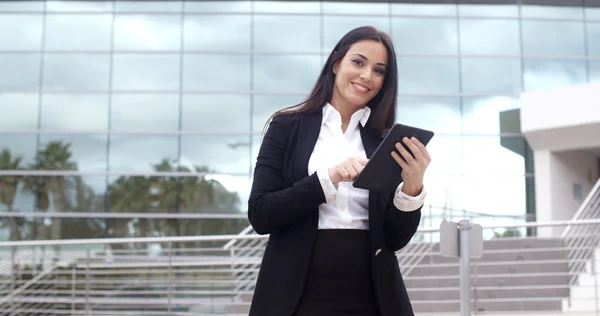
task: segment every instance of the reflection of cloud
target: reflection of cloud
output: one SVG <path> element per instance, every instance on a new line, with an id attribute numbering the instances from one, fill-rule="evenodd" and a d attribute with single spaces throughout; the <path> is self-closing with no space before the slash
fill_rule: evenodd
<path id="1" fill-rule="evenodd" d="M 0 93 L 0 129 L 26 129 L 30 130 L 37 129 L 38 121 L 38 96 L 33 94 L 6 94 Z"/>
<path id="2" fill-rule="evenodd" d="M 551 89 L 563 87 L 575 84 L 584 83 L 587 81 L 586 76 L 585 61 L 571 60 L 539 60 L 529 59 L 524 61 L 524 75 L 525 91 L 535 91 Z"/>
<path id="3" fill-rule="evenodd" d="M 50 130 L 106 130 L 108 127 L 108 95 L 61 94 L 47 94 L 42 97 L 41 125 L 41 129 Z"/>
<path id="4" fill-rule="evenodd" d="M 158 16 L 156 15 L 117 15 L 114 22 L 115 46 L 115 50 L 176 50 L 180 49 L 181 35 L 181 16 L 175 15 Z"/>
<path id="5" fill-rule="evenodd" d="M 17 50 L 38 50 L 41 48 L 43 19 L 41 15 L 21 14 L 23 15 L 11 15 L 3 14 L 0 20 L 0 49 Z M 0 2 L 0 9 L 2 5 Z"/>

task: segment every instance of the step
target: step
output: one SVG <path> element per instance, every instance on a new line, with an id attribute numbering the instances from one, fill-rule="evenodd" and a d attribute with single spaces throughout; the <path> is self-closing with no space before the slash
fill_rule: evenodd
<path id="1" fill-rule="evenodd" d="M 471 271 L 472 275 L 496 274 L 505 273 L 519 274 L 520 273 L 540 273 L 563 272 L 567 272 L 567 263 L 557 263 L 551 262 L 547 263 L 542 261 L 534 261 L 530 263 L 526 262 L 520 263 L 499 262 L 498 264 L 486 264 L 471 266 Z M 434 276 L 457 275 L 459 274 L 459 264 L 453 264 L 453 266 L 438 266 L 430 264 L 422 264 L 413 268 L 409 275 L 410 277 L 423 276 Z"/>

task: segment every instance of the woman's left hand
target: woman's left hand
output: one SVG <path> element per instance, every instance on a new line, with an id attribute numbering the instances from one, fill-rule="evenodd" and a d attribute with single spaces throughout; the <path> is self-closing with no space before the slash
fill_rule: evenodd
<path id="1" fill-rule="evenodd" d="M 425 146 L 417 139 L 413 137 L 410 139 L 404 136 L 403 141 L 412 152 L 413 155 L 404 148 L 400 143 L 396 143 L 396 147 L 402 156 L 398 155 L 395 151 L 391 153 L 393 157 L 402 168 L 402 173 L 403 183 L 402 192 L 410 196 L 416 196 L 420 194 L 423 188 L 423 184 L 424 174 L 431 161 L 431 158 Z"/>

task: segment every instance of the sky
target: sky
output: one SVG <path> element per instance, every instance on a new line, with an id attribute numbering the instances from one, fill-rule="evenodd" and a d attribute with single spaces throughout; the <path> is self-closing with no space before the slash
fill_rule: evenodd
<path id="1" fill-rule="evenodd" d="M 434 130 L 437 134 L 429 147 L 433 160 L 426 175 L 427 204 L 500 214 L 523 214 L 525 206 L 523 158 L 499 146 L 498 112 L 519 107 L 518 94 L 521 88 L 521 67 L 524 67 L 524 86 L 526 91 L 538 91 L 587 81 L 585 54 L 600 56 L 600 39 L 600 22 L 588 23 L 587 28 L 578 22 L 523 21 L 523 54 L 548 58 L 527 60 L 521 66 L 518 21 L 507 19 L 467 19 L 459 24 L 453 19 L 366 17 L 338 16 L 334 13 L 354 14 L 366 11 L 388 15 L 388 4 L 356 4 L 324 3 L 325 16 L 256 15 L 251 29 L 251 17 L 242 15 L 189 15 L 181 22 L 181 15 L 127 14 L 116 16 L 114 26 L 114 50 L 124 52 L 115 55 L 113 61 L 105 52 L 111 49 L 111 15 L 52 14 L 46 17 L 45 49 L 57 52 L 44 55 L 43 68 L 38 53 L 0 53 L 0 89 L 12 93 L 0 93 L 0 130 L 29 130 L 17 135 L 0 135 L 0 143 L 29 160 L 34 157 L 36 136 L 30 132 L 38 126 L 38 96 L 22 91 L 37 90 L 41 80 L 44 90 L 56 92 L 87 91 L 83 94 L 47 93 L 41 99 L 41 129 L 55 132 L 41 136 L 42 142 L 63 139 L 71 141 L 74 158 L 83 172 L 104 172 L 109 160 L 111 172 L 151 172 L 151 165 L 165 158 L 176 158 L 179 152 L 185 164 L 206 165 L 225 175 L 214 176 L 231 190 L 239 192 L 243 201 L 247 200 L 250 184 L 247 174 L 258 152 L 260 135 L 249 136 L 250 129 L 259 133 L 269 115 L 278 109 L 301 101 L 313 85 L 325 60 L 320 51 L 328 53 L 342 35 L 358 24 L 370 24 L 392 34 L 399 58 L 400 80 L 398 122 Z M 29 14 L 11 14 L 0 18 L 0 50 L 24 51 L 41 49 L 42 16 Z M 316 2 L 304 3 L 256 2 L 256 12 L 295 12 L 318 13 L 321 6 Z M 421 6 L 393 4 L 392 14 L 452 15 L 456 8 L 439 5 Z M 524 16 L 581 18 L 581 9 L 526 7 L 523 11 Z M 516 7 L 460 6 L 461 15 L 516 16 Z M 48 3 L 51 10 L 100 12 L 107 9 L 102 2 L 85 3 L 55 1 Z M 243 2 L 190 3 L 187 10 L 225 10 L 233 12 L 247 12 L 250 4 Z M 118 10 L 179 10 L 176 2 L 118 3 Z M 600 81 L 600 60 L 590 61 L 591 80 Z M 88 176 L 89 182 L 99 191 L 103 191 L 104 176 Z M 177 52 L 183 46 L 188 51 L 216 51 L 210 54 L 186 54 L 182 60 Z M 15 9 L 26 4 L 0 3 L 0 10 Z M 180 149 L 176 133 L 180 126 L 187 134 L 182 137 Z M 64 54 L 59 51 L 96 51 L 92 54 Z M 600 11 L 590 9 L 586 16 L 600 19 Z M 459 60 L 452 56 L 460 51 L 471 56 Z M 460 139 L 459 133 L 486 135 Z M 461 89 L 470 96 L 460 100 L 456 95 Z M 112 89 L 131 92 L 107 95 L 112 84 Z M 513 56 L 507 59 L 493 59 L 489 55 Z M 190 92 L 179 100 L 178 89 Z M 246 53 L 252 49 L 262 52 L 253 56 Z M 108 137 L 105 131 L 109 128 L 117 133 Z M 147 89 L 164 93 L 138 93 Z M 246 51 L 238 54 L 224 53 L 231 50 Z M 253 98 L 247 93 L 251 89 L 258 92 Z M 577 57 L 568 60 L 552 59 L 557 57 Z M 440 56 L 418 57 L 421 53 Z M 111 145 L 110 152 L 105 151 L 108 140 Z M 143 55 L 135 51 L 156 52 Z M 584 30 L 589 41 L 586 48 Z"/>

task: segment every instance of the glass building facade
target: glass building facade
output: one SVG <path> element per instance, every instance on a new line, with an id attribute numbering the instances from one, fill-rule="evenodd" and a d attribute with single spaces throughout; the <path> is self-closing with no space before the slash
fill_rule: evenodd
<path id="1" fill-rule="evenodd" d="M 341 36 L 356 26 L 372 25 L 392 35 L 399 63 L 398 122 L 435 130 L 436 136 L 429 146 L 433 161 L 426 175 L 427 200 L 424 209 L 424 226 L 436 225 L 443 216 L 475 216 L 485 223 L 486 213 L 508 221 L 522 221 L 526 213 L 534 213 L 531 187 L 535 171 L 528 167 L 528 148 L 518 129 L 518 119 L 503 125 L 503 119 L 519 108 L 519 93 L 600 81 L 600 3 L 569 1 L 564 6 L 536 1 L 492 1 L 427 2 L 248 1 L 81 1 L 2 1 L 0 9 L 0 240 L 234 234 L 247 226 L 246 213 L 253 168 L 265 122 L 274 111 L 304 100 L 330 51 Z"/>

